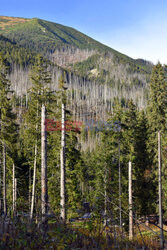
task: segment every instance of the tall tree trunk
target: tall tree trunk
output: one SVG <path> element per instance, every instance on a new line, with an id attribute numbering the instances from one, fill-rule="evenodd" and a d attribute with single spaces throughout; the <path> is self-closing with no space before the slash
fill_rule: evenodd
<path id="1" fill-rule="evenodd" d="M 66 223 L 66 198 L 65 183 L 65 179 L 66 175 L 65 170 L 65 163 L 66 159 L 65 154 L 65 142 L 66 144 L 65 137 L 65 105 L 66 104 L 62 103 L 62 124 L 61 141 L 61 155 L 60 159 L 61 163 L 60 183 L 60 215 L 63 222 L 64 223 Z"/>
<path id="2" fill-rule="evenodd" d="M 6 216 L 7 212 L 7 208 L 6 193 L 6 146 L 4 142 L 3 145 L 3 202 L 4 210 L 3 208 L 4 216 Z"/>
<path id="3" fill-rule="evenodd" d="M 119 165 L 119 206 L 120 220 L 120 230 L 122 227 L 122 210 L 121 197 L 122 193 L 121 186 L 121 171 L 120 156 L 120 140 L 119 138 L 118 147 L 118 156 L 119 160 L 118 158 L 119 163 L 118 161 Z"/>
<path id="4" fill-rule="evenodd" d="M 45 223 L 46 223 L 46 216 L 48 208 L 47 205 L 47 197 L 48 199 L 47 190 L 47 147 L 45 123 L 46 116 L 46 112 L 45 105 L 42 105 L 41 120 L 41 204 L 42 218 L 42 222 Z"/>
<path id="5" fill-rule="evenodd" d="M 104 184 L 104 190 L 105 188 L 104 193 L 104 226 L 107 226 L 107 166 L 105 162 L 105 169 Z"/>
<path id="6" fill-rule="evenodd" d="M 15 178 L 15 214 L 17 214 L 17 178 Z"/>
<path id="7" fill-rule="evenodd" d="M 31 168 L 29 165 L 29 209 L 31 209 Z"/>
<path id="8" fill-rule="evenodd" d="M 158 161 L 159 169 L 158 167 L 159 183 L 159 224 L 160 228 L 161 240 L 161 246 L 163 250 L 164 244 L 163 228 L 162 210 L 162 182 L 161 175 L 162 177 L 161 168 L 161 136 L 159 131 L 158 133 Z"/>
<path id="9" fill-rule="evenodd" d="M 132 164 L 130 160 L 129 162 L 129 239 L 132 240 L 133 238 L 133 210 L 132 205 L 133 207 L 132 200 Z"/>
<path id="10" fill-rule="evenodd" d="M 36 137 L 35 149 L 34 156 L 34 167 L 33 178 L 33 182 L 32 195 L 31 208 L 30 215 L 30 219 L 34 218 L 33 217 L 34 208 L 35 200 L 35 192 L 36 180 L 36 176 L 37 160 L 37 143 L 38 141 Z M 37 101 L 37 103 L 37 120 L 38 118 L 38 111 L 39 105 Z M 38 130 L 38 122 L 36 125 L 36 134 Z M 39 92 L 38 93 L 39 95 Z"/>
<path id="11" fill-rule="evenodd" d="M 17 215 L 16 214 L 16 210 L 15 209 L 16 205 L 15 194 L 15 187 L 16 189 L 15 184 L 15 165 L 13 162 L 13 216 Z"/>
<path id="12" fill-rule="evenodd" d="M 33 217 L 34 206 L 35 200 L 35 192 L 36 178 L 36 171 L 37 157 L 37 142 L 36 140 L 35 149 L 34 162 L 34 166 L 33 181 L 32 195 L 31 208 L 30 215 L 30 219 L 34 218 Z"/>

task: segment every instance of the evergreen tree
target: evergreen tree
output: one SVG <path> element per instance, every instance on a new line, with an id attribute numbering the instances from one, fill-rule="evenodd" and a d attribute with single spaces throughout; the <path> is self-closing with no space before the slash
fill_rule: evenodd
<path id="1" fill-rule="evenodd" d="M 35 188 L 36 178 L 38 181 L 40 177 L 39 168 L 40 170 L 41 150 L 41 143 L 40 139 L 41 127 L 41 110 L 42 104 L 46 104 L 45 105 L 49 113 L 50 107 L 49 109 L 49 104 L 54 98 L 52 93 L 48 85 L 50 84 L 51 80 L 50 74 L 47 70 L 47 65 L 41 56 L 36 57 L 36 62 L 32 69 L 30 76 L 30 79 L 32 83 L 32 87 L 29 91 L 29 100 L 28 107 L 23 117 L 23 121 L 22 127 L 21 138 L 23 145 L 24 153 L 29 165 L 30 171 L 29 170 L 30 178 L 31 182 L 31 174 L 33 171 L 33 190 L 31 208 L 31 218 L 33 213 L 33 207 L 35 192 Z M 40 196 L 40 189 L 38 184 L 36 195 L 36 201 Z M 29 188 L 31 188 L 31 183 L 29 183 Z"/>
<path id="2" fill-rule="evenodd" d="M 0 145 L 1 149 L 1 158 L 2 156 L 3 154 L 3 158 L 0 159 L 3 164 L 3 203 L 4 209 L 3 209 L 5 216 L 7 213 L 7 198 L 6 181 L 7 183 L 6 177 L 7 165 L 11 164 L 9 171 L 12 169 L 12 161 L 14 162 L 15 149 L 16 143 L 16 138 L 17 127 L 15 119 L 16 119 L 16 115 L 13 113 L 12 108 L 12 93 L 10 89 L 10 84 L 7 77 L 8 69 L 8 64 L 0 54 L 0 124 L 0 137 L 1 141 Z M 10 181 L 8 182 L 12 182 L 12 176 Z"/>
<path id="3" fill-rule="evenodd" d="M 152 180 L 152 190 L 156 190 L 158 187 L 158 138 L 157 134 L 159 130 L 161 132 L 162 162 L 162 172 L 163 172 L 162 176 L 163 180 L 162 185 L 164 191 L 163 194 L 163 207 L 166 208 L 166 192 L 167 188 L 165 179 L 167 170 L 165 166 L 166 166 L 166 151 L 167 127 L 166 123 L 167 103 L 167 98 L 166 100 L 167 92 L 167 85 L 166 72 L 166 68 L 159 63 L 154 66 L 152 73 L 150 84 L 150 93 L 148 106 L 147 111 L 148 120 L 149 128 L 148 145 L 149 159 L 150 173 L 150 177 Z M 154 191 L 154 200 L 158 200 L 158 192 Z"/>

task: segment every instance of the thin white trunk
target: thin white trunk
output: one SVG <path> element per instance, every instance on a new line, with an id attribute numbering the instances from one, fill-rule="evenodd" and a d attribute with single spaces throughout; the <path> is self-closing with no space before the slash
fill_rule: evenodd
<path id="1" fill-rule="evenodd" d="M 34 165 L 33 180 L 32 195 L 31 206 L 30 215 L 30 219 L 34 218 L 33 217 L 34 208 L 35 200 L 35 192 L 36 180 L 36 176 L 37 160 L 37 138 L 36 140 L 35 146 L 34 159 Z M 38 118 L 38 106 L 39 106 L 37 101 L 37 120 Z M 36 125 L 36 134 L 38 130 L 38 122 Z"/>
<path id="2" fill-rule="evenodd" d="M 107 167 L 105 163 L 105 169 L 104 184 L 104 189 L 105 187 L 104 194 L 104 226 L 108 225 L 107 224 Z"/>
<path id="3" fill-rule="evenodd" d="M 5 217 L 7 213 L 7 209 L 6 194 L 6 146 L 4 142 L 3 145 L 3 204 L 4 210 L 3 208 L 4 215 Z"/>
<path id="4" fill-rule="evenodd" d="M 34 166 L 33 181 L 32 196 L 31 206 L 30 217 L 31 220 L 33 217 L 34 208 L 35 200 L 35 192 L 36 178 L 36 172 L 37 158 L 37 140 L 35 146 L 34 162 Z"/>
<path id="5" fill-rule="evenodd" d="M 17 212 L 17 178 L 15 178 L 15 215 Z"/>
<path id="6" fill-rule="evenodd" d="M 29 165 L 29 210 L 31 207 L 31 168 Z"/>
<path id="7" fill-rule="evenodd" d="M 13 162 L 13 215 L 14 217 L 16 213 L 15 208 L 15 201 L 16 203 L 15 198 L 15 165 Z"/>
<path id="8" fill-rule="evenodd" d="M 162 172 L 161 167 L 161 136 L 159 131 L 158 133 L 158 161 L 159 169 L 158 167 L 159 183 L 159 224 L 160 228 L 161 240 L 161 245 L 162 249 L 164 247 L 164 243 L 163 228 L 162 210 L 162 180 L 161 176 L 162 176 L 161 170 Z"/>
<path id="9" fill-rule="evenodd" d="M 118 158 L 119 164 L 119 207 L 120 221 L 120 228 L 122 228 L 122 204 L 121 197 L 122 193 L 121 186 L 121 171 L 120 156 L 120 140 L 119 138 L 118 147 L 118 156 L 119 160 Z"/>
<path id="10" fill-rule="evenodd" d="M 60 184 L 60 215 L 63 222 L 66 223 L 66 202 L 65 195 L 66 197 L 65 186 L 65 142 L 66 144 L 65 139 L 65 105 L 66 104 L 62 103 L 62 124 L 61 141 L 61 155 L 60 159 L 61 163 Z"/>
<path id="11" fill-rule="evenodd" d="M 129 162 L 129 240 L 132 240 L 133 238 L 133 212 L 132 205 L 133 207 L 132 200 L 132 164 L 130 160 Z"/>
<path id="12" fill-rule="evenodd" d="M 41 204 L 42 218 L 42 222 L 44 223 L 46 222 L 47 206 L 47 197 L 48 199 L 47 190 L 47 149 L 46 132 L 45 126 L 46 112 L 45 105 L 42 105 L 41 120 Z"/>

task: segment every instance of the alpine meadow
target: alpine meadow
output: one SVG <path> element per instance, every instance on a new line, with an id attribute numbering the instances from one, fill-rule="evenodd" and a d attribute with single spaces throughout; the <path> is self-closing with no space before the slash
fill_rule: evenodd
<path id="1" fill-rule="evenodd" d="M 167 131 L 167 67 L 159 62 L 155 65 L 149 61 L 141 59 L 133 59 L 97 41 L 73 28 L 52 22 L 36 18 L 32 18 L 0 16 L 0 240 L 0 249 L 134 249 L 166 249 L 167 235 Z"/>

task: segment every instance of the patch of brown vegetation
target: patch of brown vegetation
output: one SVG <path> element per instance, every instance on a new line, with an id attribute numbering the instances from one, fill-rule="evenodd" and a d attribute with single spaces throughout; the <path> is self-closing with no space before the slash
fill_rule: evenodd
<path id="1" fill-rule="evenodd" d="M 0 27 L 3 31 L 4 30 L 8 27 L 16 25 L 20 23 L 24 23 L 28 21 L 30 21 L 30 19 L 20 18 L 16 17 L 12 17 L 0 16 Z"/>

